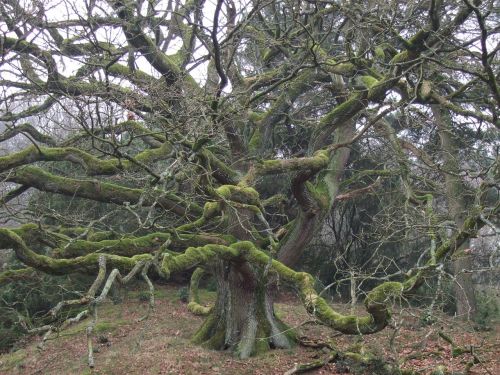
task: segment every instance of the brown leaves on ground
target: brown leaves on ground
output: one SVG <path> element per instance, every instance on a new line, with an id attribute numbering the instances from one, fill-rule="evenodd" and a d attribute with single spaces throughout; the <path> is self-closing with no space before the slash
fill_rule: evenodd
<path id="1" fill-rule="evenodd" d="M 121 305 L 107 303 L 100 308 L 95 343 L 95 354 L 96 368 L 92 371 L 86 366 L 87 350 L 85 334 L 85 321 L 62 332 L 60 336 L 47 342 L 43 351 L 36 348 L 40 338 L 35 337 L 21 349 L 16 352 L 0 356 L 0 374 L 194 374 L 198 375 L 209 374 L 282 374 L 298 363 L 304 363 L 327 357 L 328 349 L 297 347 L 291 350 L 273 350 L 259 357 L 243 360 L 232 357 L 230 353 L 210 351 L 191 344 L 190 338 L 202 322 L 202 318 L 194 316 L 187 311 L 186 305 L 179 301 L 176 288 L 172 286 L 159 287 L 155 310 L 146 321 L 137 322 L 147 308 L 147 303 L 141 302 L 131 294 Z M 362 337 L 339 335 L 327 328 L 314 323 L 294 296 L 288 294 L 282 297 L 277 305 L 277 312 L 280 318 L 297 329 L 299 334 L 320 341 L 328 341 L 341 350 L 346 351 L 361 347 L 380 358 L 393 363 L 400 363 L 402 368 L 415 370 L 427 375 L 439 365 L 444 365 L 450 372 L 463 373 L 468 363 L 474 358 L 468 353 L 453 357 L 451 345 L 438 336 L 440 329 L 453 339 L 455 345 L 471 350 L 481 362 L 471 367 L 470 374 L 500 374 L 500 349 L 499 326 L 488 332 L 475 332 L 470 325 L 443 315 L 438 316 L 438 322 L 431 326 L 422 326 L 418 319 L 419 310 L 402 310 L 394 315 L 394 326 L 376 334 Z M 356 371 L 343 362 L 329 364 L 309 373 L 314 374 L 339 374 Z M 337 310 L 347 312 L 345 305 L 337 305 Z"/>

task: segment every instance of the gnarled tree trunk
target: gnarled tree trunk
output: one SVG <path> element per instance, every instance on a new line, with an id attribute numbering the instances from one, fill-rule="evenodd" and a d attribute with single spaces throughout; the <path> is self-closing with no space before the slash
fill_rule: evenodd
<path id="1" fill-rule="evenodd" d="M 217 299 L 214 307 L 206 320 L 193 338 L 194 342 L 212 349 L 233 351 L 239 358 L 246 358 L 273 348 L 290 348 L 294 342 L 294 335 L 275 315 L 273 307 L 273 300 L 269 287 L 273 282 L 265 276 L 265 271 L 251 265 L 247 262 L 236 263 L 224 261 L 218 261 L 212 268 L 217 284 Z"/>
<path id="2" fill-rule="evenodd" d="M 195 335 L 192 341 L 213 349 L 227 349 L 233 351 L 239 358 L 245 358 L 273 347 L 284 348 L 290 348 L 294 341 L 293 335 L 287 328 L 275 315 L 273 307 L 272 287 L 275 283 L 274 279 L 268 277 L 266 269 L 249 263 L 243 260 L 237 261 L 218 260 L 208 267 L 216 280 L 217 288 L 217 297 L 215 305 L 205 322 Z M 231 186 L 227 185 L 216 190 L 221 198 L 220 205 L 227 233 L 242 241 L 255 241 L 262 238 L 254 225 L 260 209 L 260 204 L 257 192 L 253 189 L 243 186 Z"/>

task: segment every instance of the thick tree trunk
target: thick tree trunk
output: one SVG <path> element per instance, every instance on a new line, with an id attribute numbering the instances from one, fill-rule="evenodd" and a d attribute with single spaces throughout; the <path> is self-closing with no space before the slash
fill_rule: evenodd
<path id="1" fill-rule="evenodd" d="M 268 281 L 264 270 L 256 269 L 248 263 L 235 264 L 223 261 L 219 261 L 213 269 L 217 284 L 217 299 L 215 305 L 210 314 L 193 338 L 193 342 L 211 349 L 233 351 L 239 358 L 245 358 L 268 350 L 272 348 L 291 348 L 295 341 L 293 333 L 274 314 L 272 294 L 269 287 L 273 283 Z"/>
<path id="2" fill-rule="evenodd" d="M 211 265 L 210 270 L 217 282 L 217 297 L 215 305 L 203 325 L 194 336 L 193 341 L 206 347 L 219 350 L 232 350 L 239 358 L 246 358 L 274 347 L 281 348 L 290 348 L 294 341 L 293 335 L 288 329 L 274 314 L 272 294 L 271 290 L 275 284 L 275 280 L 267 276 L 266 268 L 258 267 L 245 261 L 230 261 L 218 260 L 215 264 Z M 251 188 L 240 186 L 226 186 L 218 189 L 218 193 L 222 197 L 221 204 L 227 232 L 242 241 L 253 241 L 260 236 L 254 225 L 259 202 L 257 192 Z"/>

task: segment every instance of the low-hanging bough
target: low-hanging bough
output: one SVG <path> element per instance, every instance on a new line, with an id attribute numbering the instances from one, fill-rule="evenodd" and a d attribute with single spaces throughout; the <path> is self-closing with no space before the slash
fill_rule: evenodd
<path id="1" fill-rule="evenodd" d="M 4 248 L 12 248 L 17 258 L 30 268 L 0 274 L 0 280 L 5 282 L 15 279 L 18 273 L 20 278 L 36 269 L 51 274 L 59 275 L 77 272 L 97 273 L 96 279 L 85 295 L 78 299 L 62 301 L 48 313 L 55 318 L 65 306 L 83 305 L 88 308 L 76 316 L 63 322 L 62 326 L 48 325 L 34 330 L 31 332 L 46 332 L 42 340 L 42 344 L 53 331 L 63 329 L 73 322 L 79 321 L 89 315 L 91 320 L 87 328 L 88 352 L 88 365 L 94 367 L 92 340 L 92 334 L 97 318 L 97 307 L 105 299 L 113 283 L 126 284 L 135 277 L 139 276 L 143 278 L 149 287 L 149 312 L 154 306 L 154 288 L 148 274 L 152 272 L 167 281 L 173 274 L 196 268 L 191 277 L 189 310 L 195 314 L 208 316 L 207 320 L 193 339 L 202 344 L 211 339 L 206 327 L 213 319 L 214 307 L 202 306 L 197 295 L 198 282 L 202 276 L 220 261 L 237 264 L 245 263 L 263 272 L 268 280 L 284 282 L 296 289 L 306 310 L 321 323 L 339 332 L 355 335 L 376 333 L 386 327 L 390 323 L 392 301 L 403 297 L 413 291 L 445 258 L 451 254 L 468 238 L 475 235 L 484 222 L 485 212 L 479 212 L 467 218 L 459 232 L 435 250 L 435 258 L 429 260 L 425 266 L 413 270 L 409 270 L 402 281 L 387 281 L 377 286 L 368 293 L 365 300 L 366 316 L 344 315 L 337 312 L 314 289 L 314 278 L 308 273 L 295 271 L 272 257 L 272 253 L 257 247 L 252 241 L 236 241 L 230 244 L 209 243 L 203 246 L 191 247 L 180 253 L 170 252 L 169 247 L 172 242 L 168 236 L 163 238 L 164 242 L 156 251 L 128 256 L 96 252 L 90 247 L 90 253 L 72 258 L 56 258 L 38 254 L 30 249 L 16 230 L 0 228 L 0 245 Z M 205 216 L 215 215 L 214 204 L 205 209 Z M 221 190 L 236 192 L 238 196 L 244 191 L 233 186 Z M 283 332 L 276 331 L 268 337 L 275 340 L 287 329 L 282 325 Z M 256 348 L 242 348 L 247 356 L 254 353 Z M 498 205 L 486 215 L 495 215 L 499 209 Z M 227 195 L 220 200 L 229 204 Z M 101 293 L 97 296 L 97 291 L 102 287 Z M 240 197 L 239 208 L 243 204 Z M 230 194 L 231 200 L 236 198 Z"/>

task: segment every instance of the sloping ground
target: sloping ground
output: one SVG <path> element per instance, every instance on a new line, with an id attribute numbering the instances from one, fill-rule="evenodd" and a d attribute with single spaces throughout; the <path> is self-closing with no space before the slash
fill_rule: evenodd
<path id="1" fill-rule="evenodd" d="M 209 351 L 191 344 L 189 340 L 203 320 L 187 312 L 186 305 L 179 301 L 178 288 L 161 286 L 157 291 L 156 308 L 148 320 L 136 322 L 146 311 L 147 303 L 140 301 L 143 292 L 129 292 L 123 304 L 107 303 L 100 308 L 98 324 L 96 328 L 96 368 L 91 372 L 86 365 L 86 354 L 85 321 L 71 327 L 46 343 L 44 350 L 36 349 L 40 339 L 35 337 L 20 350 L 0 356 L 0 374 L 7 374 L 229 374 L 283 374 L 296 364 L 318 360 L 328 355 L 328 350 L 300 347 L 290 350 L 274 350 L 260 357 L 247 360 L 239 360 L 226 353 Z M 462 372 L 472 356 L 466 353 L 452 359 L 451 345 L 437 335 L 441 331 L 451 338 L 456 345 L 466 348 L 473 346 L 475 355 L 482 363 L 473 365 L 470 374 L 500 374 L 500 341 L 498 328 L 485 332 L 476 333 L 466 326 L 462 326 L 456 321 L 442 317 L 434 326 L 422 327 L 418 322 L 419 310 L 402 310 L 394 317 L 395 326 L 380 333 L 362 338 L 335 335 L 331 330 L 307 322 L 311 319 L 294 296 L 283 296 L 277 307 L 277 314 L 289 324 L 296 327 L 299 334 L 315 339 L 330 340 L 341 350 L 361 351 L 368 350 L 384 360 L 404 362 L 403 368 L 417 370 L 422 373 L 429 373 L 442 364 L 452 371 Z M 348 362 L 340 361 L 311 372 L 318 374 L 338 374 L 356 371 Z M 204 292 L 203 296 L 206 301 L 214 298 L 213 293 Z M 373 368 L 368 372 L 377 373 L 377 369 Z"/>

